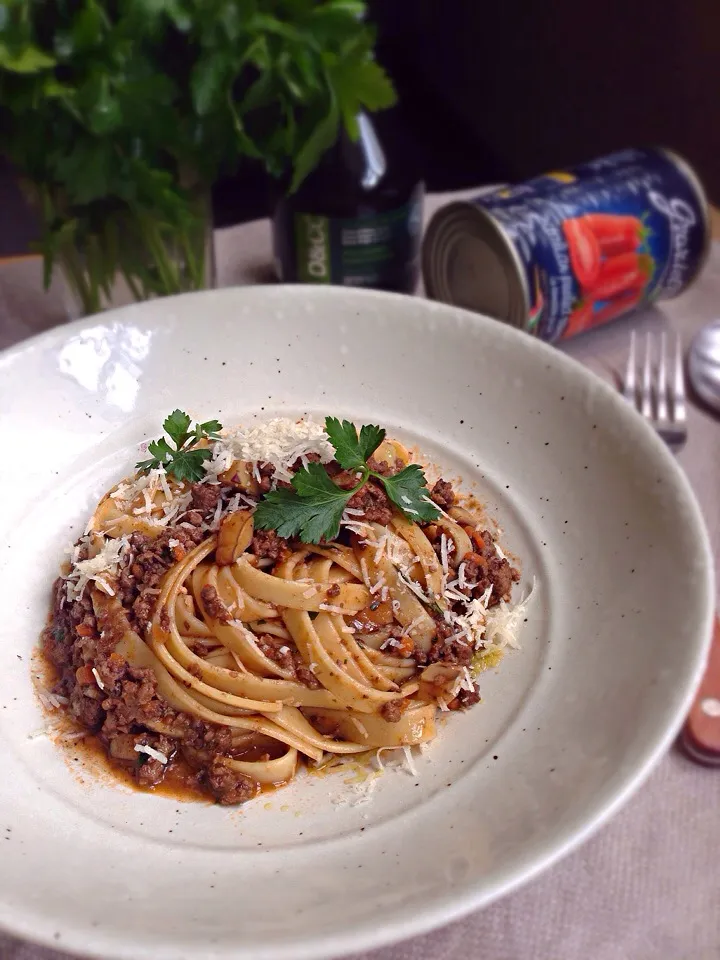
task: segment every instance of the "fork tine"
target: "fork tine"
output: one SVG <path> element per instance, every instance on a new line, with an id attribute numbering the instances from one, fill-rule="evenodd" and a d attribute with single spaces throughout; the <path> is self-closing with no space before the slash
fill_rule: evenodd
<path id="1" fill-rule="evenodd" d="M 685 400 L 685 383 L 683 363 L 682 345 L 679 333 L 676 337 L 674 368 L 673 398 L 673 418 L 676 423 L 684 425 L 687 420 L 687 416 Z"/>
<path id="2" fill-rule="evenodd" d="M 668 420 L 668 390 L 667 367 L 667 340 L 666 333 L 663 331 L 660 336 L 660 355 L 658 364 L 656 396 L 657 412 L 657 417 L 660 422 L 664 422 Z"/>
<path id="3" fill-rule="evenodd" d="M 636 378 L 636 334 L 634 329 L 630 337 L 630 344 L 626 368 L 623 383 L 623 394 L 626 400 L 634 406 L 636 405 L 637 387 Z"/>
<path id="4" fill-rule="evenodd" d="M 640 411 L 645 418 L 649 420 L 653 419 L 652 400 L 652 372 L 651 349 L 651 340 L 649 332 L 645 340 L 645 352 L 642 376 L 641 389 L 641 404 Z"/>

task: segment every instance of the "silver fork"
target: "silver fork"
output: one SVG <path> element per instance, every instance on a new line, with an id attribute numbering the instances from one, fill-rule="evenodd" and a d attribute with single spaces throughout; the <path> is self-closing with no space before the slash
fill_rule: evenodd
<path id="1" fill-rule="evenodd" d="M 631 334 L 630 346 L 622 391 L 624 396 L 650 424 L 669 446 L 677 448 L 683 445 L 687 438 L 687 419 L 685 381 L 681 340 L 676 336 L 672 359 L 668 359 L 667 333 L 662 332 L 659 337 L 659 356 L 655 364 L 654 357 L 653 337 L 647 332 L 642 369 L 638 371 L 636 335 L 634 330 Z"/>

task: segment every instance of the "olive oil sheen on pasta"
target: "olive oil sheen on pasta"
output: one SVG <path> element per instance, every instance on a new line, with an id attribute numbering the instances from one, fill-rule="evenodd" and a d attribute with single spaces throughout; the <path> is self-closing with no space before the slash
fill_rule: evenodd
<path id="1" fill-rule="evenodd" d="M 344 131 L 294 195 L 281 195 L 275 204 L 273 216 L 273 243 L 276 271 L 280 281 L 294 283 L 335 284 L 413 293 L 418 282 L 424 184 L 399 158 L 392 135 L 381 137 L 378 118 L 358 115 L 359 137 L 354 143 Z"/>

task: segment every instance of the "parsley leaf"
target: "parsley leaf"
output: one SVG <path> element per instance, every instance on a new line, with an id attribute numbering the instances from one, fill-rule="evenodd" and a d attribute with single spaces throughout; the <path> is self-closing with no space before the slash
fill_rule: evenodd
<path id="1" fill-rule="evenodd" d="M 347 420 L 340 422 L 337 418 L 327 417 L 325 421 L 325 430 L 336 452 L 336 459 L 343 469 L 351 470 L 365 467 L 366 462 L 385 438 L 386 431 L 378 426 L 374 425 L 365 425 L 361 427 L 359 438 L 355 425 Z"/>
<path id="2" fill-rule="evenodd" d="M 365 466 L 365 462 L 369 454 L 365 454 L 357 433 L 355 425 L 347 420 L 340 421 L 333 417 L 327 417 L 325 421 L 325 430 L 336 452 L 335 457 L 342 468 L 348 470 L 358 469 Z"/>
<path id="3" fill-rule="evenodd" d="M 360 430 L 359 445 L 361 454 L 364 460 L 368 460 L 371 456 L 384 440 L 386 435 L 386 431 L 378 426 L 374 425 L 363 425 Z"/>
<path id="4" fill-rule="evenodd" d="M 212 452 L 207 449 L 192 449 L 175 453 L 172 461 L 167 467 L 167 472 L 173 474 L 179 481 L 198 482 L 204 477 L 205 473 L 204 461 L 211 458 Z"/>
<path id="5" fill-rule="evenodd" d="M 303 497 L 295 490 L 280 488 L 270 492 L 266 496 L 258 505 L 254 515 L 254 524 L 258 529 L 274 529 L 280 536 L 287 537 L 299 536 L 302 541 L 308 543 L 318 543 L 324 538 L 328 540 L 334 539 L 338 536 L 340 520 L 345 506 L 353 491 L 344 491 L 334 485 L 329 477 L 325 474 L 330 487 L 334 488 L 334 494 L 329 490 L 320 490 L 313 496 Z"/>
<path id="6" fill-rule="evenodd" d="M 189 415 L 176 408 L 166 419 L 163 424 L 163 429 L 178 447 L 182 446 L 187 438 L 191 419 Z"/>
<path id="7" fill-rule="evenodd" d="M 211 439 L 219 439 L 219 432 L 222 428 L 222 424 L 216 420 L 212 420 L 200 424 L 196 424 L 194 432 L 197 439 L 204 437 Z"/>
<path id="8" fill-rule="evenodd" d="M 174 476 L 178 481 L 198 482 L 205 476 L 204 462 L 212 457 L 211 450 L 194 446 L 200 440 L 218 439 L 218 432 L 223 427 L 216 419 L 195 425 L 191 430 L 191 417 L 177 408 L 164 421 L 163 428 L 174 445 L 174 449 L 164 436 L 149 443 L 147 448 L 152 458 L 136 463 L 136 469 L 143 474 L 150 470 L 164 468 L 167 474 Z"/>
<path id="9" fill-rule="evenodd" d="M 334 502 L 340 499 L 344 502 L 352 495 L 355 489 L 347 490 L 341 489 L 331 479 L 323 466 L 319 463 L 309 462 L 305 467 L 295 473 L 292 480 L 292 485 L 301 497 L 315 500 L 319 504 L 324 504 Z"/>
<path id="10" fill-rule="evenodd" d="M 357 488 L 346 490 L 339 488 L 331 479 L 321 464 L 312 462 L 295 474 L 292 481 L 294 490 L 278 489 L 269 493 L 259 505 L 254 515 L 255 526 L 261 529 L 274 529 L 281 536 L 299 536 L 303 542 L 317 543 L 322 539 L 333 540 L 338 535 L 341 516 L 348 501 Z"/>
<path id="11" fill-rule="evenodd" d="M 148 444 L 148 452 L 154 457 L 161 461 L 163 461 L 172 456 L 173 450 L 164 438 L 159 439 Z"/>
<path id="12" fill-rule="evenodd" d="M 424 472 L 418 464 L 410 464 L 397 474 L 393 476 L 379 478 L 383 483 L 387 494 L 391 500 L 406 516 L 415 521 L 428 521 L 436 519 L 440 516 L 440 512 L 436 506 L 430 502 Z"/>

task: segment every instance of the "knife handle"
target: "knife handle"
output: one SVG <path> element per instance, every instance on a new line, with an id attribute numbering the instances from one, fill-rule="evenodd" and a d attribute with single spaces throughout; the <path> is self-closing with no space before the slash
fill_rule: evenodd
<path id="1" fill-rule="evenodd" d="M 720 616 L 716 618 L 713 638 L 706 670 L 684 728 L 680 743 L 687 754 L 694 760 L 705 765 L 720 766 Z"/>

